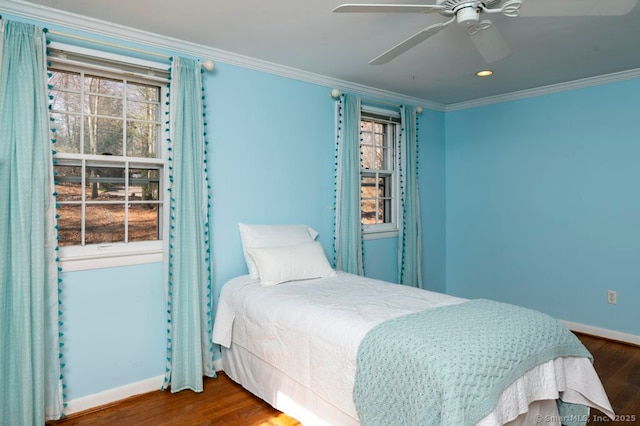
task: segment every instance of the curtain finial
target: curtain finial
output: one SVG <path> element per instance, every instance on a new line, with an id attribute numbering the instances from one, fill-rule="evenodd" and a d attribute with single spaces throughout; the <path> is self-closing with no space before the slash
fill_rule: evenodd
<path id="1" fill-rule="evenodd" d="M 215 65 L 214 61 L 209 59 L 202 62 L 200 64 L 203 69 L 207 71 L 213 71 L 215 67 Z"/>

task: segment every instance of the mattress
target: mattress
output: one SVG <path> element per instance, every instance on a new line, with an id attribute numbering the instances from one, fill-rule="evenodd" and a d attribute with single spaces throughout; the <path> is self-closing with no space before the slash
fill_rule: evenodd
<path id="1" fill-rule="evenodd" d="M 368 331 L 381 322 L 398 316 L 446 305 L 464 303 L 466 299 L 389 283 L 339 272 L 336 277 L 291 282 L 273 286 L 263 286 L 255 279 L 245 276 L 232 279 L 222 288 L 213 333 L 213 341 L 223 347 L 223 365 L 228 376 L 272 405 L 307 425 L 318 424 L 358 425 L 359 421 L 352 397 L 358 345 Z M 527 417 L 544 415 L 550 425 L 559 417 L 554 399 L 587 405 L 610 415 L 612 410 L 598 376 L 587 358 L 563 357 L 538 366 L 527 372 L 503 392 L 493 412 L 479 422 L 481 426 L 520 422 L 527 425 Z"/>

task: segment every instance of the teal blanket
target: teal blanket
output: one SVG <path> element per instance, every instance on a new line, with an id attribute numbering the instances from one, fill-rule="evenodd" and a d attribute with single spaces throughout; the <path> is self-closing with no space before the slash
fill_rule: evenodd
<path id="1" fill-rule="evenodd" d="M 365 336 L 358 349 L 357 366 L 353 397 L 362 426 L 405 425 L 473 425 L 492 411 L 502 391 L 532 367 L 561 356 L 581 356 L 591 358 L 591 355 L 576 337 L 558 321 L 549 316 L 533 310 L 493 301 L 479 299 L 411 314 L 384 322 L 375 327 Z"/>

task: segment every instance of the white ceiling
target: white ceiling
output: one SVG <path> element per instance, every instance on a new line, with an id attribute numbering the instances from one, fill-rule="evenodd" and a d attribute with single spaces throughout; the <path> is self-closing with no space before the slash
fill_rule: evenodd
<path id="1" fill-rule="evenodd" d="M 607 17 L 527 17 L 510 18 L 497 14 L 490 17 L 506 40 L 513 54 L 501 61 L 488 65 L 483 61 L 462 27 L 452 24 L 431 38 L 385 65 L 368 65 L 368 61 L 427 26 L 447 20 L 439 14 L 336 14 L 331 11 L 339 4 L 358 0 L 179 0 L 33 0 L 29 2 L 163 35 L 334 78 L 377 88 L 446 105 L 595 76 L 640 68 L 640 5 L 625 16 Z M 475 76 L 475 72 L 488 67 L 496 72 L 493 77 L 482 79 Z M 411 0 L 386 0 L 377 2 L 418 4 L 426 2 Z"/>

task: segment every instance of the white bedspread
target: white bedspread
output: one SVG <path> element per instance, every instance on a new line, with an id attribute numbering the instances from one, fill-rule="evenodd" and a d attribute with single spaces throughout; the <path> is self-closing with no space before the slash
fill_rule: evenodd
<path id="1" fill-rule="evenodd" d="M 357 415 L 352 397 L 358 345 L 367 332 L 378 323 L 390 318 L 440 306 L 461 303 L 467 300 L 443 294 L 383 282 L 340 272 L 337 277 L 286 283 L 275 286 L 264 287 L 248 276 L 241 276 L 231 280 L 223 287 L 214 324 L 213 341 L 227 348 L 238 345 L 298 382 L 346 414 L 357 420 Z M 612 410 L 598 377 L 588 359 L 567 357 L 548 362 L 529 371 L 504 392 L 495 410 L 478 424 L 482 426 L 507 423 L 526 411 L 532 401 L 562 397 L 566 401 L 586 404 L 612 415 Z"/>

